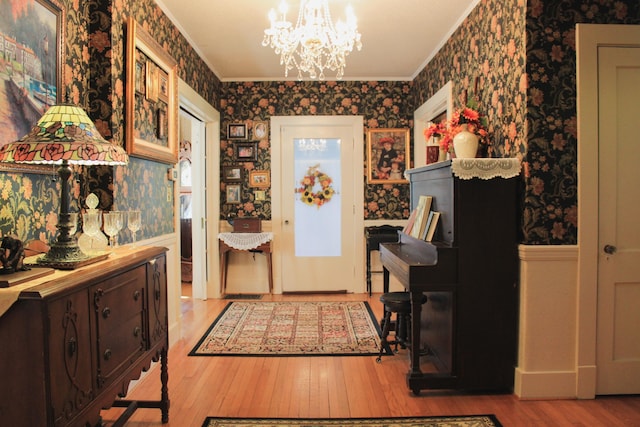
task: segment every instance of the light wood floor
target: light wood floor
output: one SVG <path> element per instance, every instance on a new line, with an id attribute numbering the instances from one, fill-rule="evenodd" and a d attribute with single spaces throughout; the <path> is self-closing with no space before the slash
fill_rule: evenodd
<path id="1" fill-rule="evenodd" d="M 440 415 L 495 414 L 504 426 L 540 426 L 629 427 L 640 426 L 640 396 L 602 397 L 592 400 L 562 400 L 522 401 L 512 395 L 465 395 L 457 393 L 423 391 L 420 396 L 414 396 L 404 384 L 408 363 L 405 353 L 383 359 L 382 364 L 377 364 L 374 357 L 187 357 L 189 352 L 228 302 L 224 300 L 201 301 L 183 297 L 183 338 L 171 347 L 168 358 L 169 363 L 170 423 L 164 425 L 176 427 L 200 427 L 206 416 L 235 417 L 286 417 L 303 418 L 394 417 Z M 378 319 L 383 312 L 377 296 L 357 295 L 280 296 L 264 296 L 263 300 L 368 300 Z M 158 399 L 160 386 L 159 371 L 157 364 L 135 386 L 129 397 L 143 400 Z M 131 427 L 161 426 L 159 410 L 139 409 L 127 425 Z M 105 425 L 112 423 L 123 410 L 117 407 L 103 412 Z"/>

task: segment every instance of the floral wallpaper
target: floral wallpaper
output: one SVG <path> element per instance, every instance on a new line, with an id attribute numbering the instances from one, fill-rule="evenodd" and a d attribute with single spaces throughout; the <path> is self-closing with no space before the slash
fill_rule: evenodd
<path id="1" fill-rule="evenodd" d="M 358 114 L 365 116 L 365 128 L 412 127 L 413 111 L 449 80 L 453 80 L 456 108 L 462 105 L 466 97 L 475 96 L 488 117 L 493 140 L 489 155 L 495 157 L 520 157 L 523 161 L 521 231 L 524 244 L 577 244 L 577 172 L 575 23 L 640 24 L 640 3 L 636 0 L 482 0 L 413 82 L 243 82 L 221 83 L 152 0 L 133 2 L 106 0 L 59 0 L 65 9 L 66 27 L 63 100 L 85 106 L 104 137 L 124 146 L 124 85 L 125 17 L 131 15 L 178 61 L 178 75 L 222 113 L 221 165 L 234 164 L 232 145 L 226 137 L 226 124 L 233 122 L 267 121 L 271 115 Z M 141 239 L 173 231 L 173 201 L 167 201 L 167 192 L 172 190 L 164 164 L 134 158 L 127 167 L 76 169 L 72 206 L 79 206 L 89 190 L 100 193 L 101 204 L 123 210 L 140 207 L 144 213 Z M 0 172 L 0 233 L 17 234 L 19 238 L 47 240 L 54 236 L 60 185 L 47 175 Z M 365 185 L 365 219 L 398 219 L 408 217 L 407 185 Z M 256 202 L 243 182 L 241 205 L 227 204 L 221 191 L 222 215 L 271 217 L 269 188 L 264 201 Z M 270 142 L 266 139 L 259 141 L 258 161 L 241 163 L 244 169 L 270 169 Z"/>
<path id="2" fill-rule="evenodd" d="M 220 82 L 176 28 L 152 0 L 129 2 L 106 0 L 59 0 L 65 12 L 65 55 L 63 67 L 63 101 L 84 106 L 103 136 L 115 143 L 126 146 L 124 122 L 125 17 L 131 15 L 179 62 L 178 75 L 214 106 L 219 104 Z M 140 239 L 173 232 L 173 202 L 166 193 L 173 192 L 173 183 L 167 181 L 167 165 L 132 157 L 128 166 L 76 168 L 71 204 L 72 211 L 82 208 L 87 193 L 94 192 L 99 196 L 101 209 L 115 209 L 120 210 L 141 209 L 143 213 L 143 228 L 137 233 Z M 0 235 L 14 234 L 24 241 L 38 239 L 47 242 L 55 237 L 60 190 L 58 182 L 54 182 L 51 176 L 38 174 L 7 173 L 0 171 Z M 131 241 L 130 233 L 124 230 L 119 237 L 122 243 Z"/>
<path id="3" fill-rule="evenodd" d="M 412 128 L 414 105 L 412 101 L 412 85 L 409 81 L 383 82 L 329 81 L 325 82 L 311 81 L 297 82 L 288 81 L 284 82 L 238 82 L 224 83 L 221 98 L 221 166 L 239 164 L 234 159 L 234 144 L 226 138 L 227 124 L 245 122 L 251 130 L 254 121 L 268 121 L 271 116 L 318 115 L 363 115 L 365 130 L 377 128 Z M 401 219 L 409 217 L 409 201 L 408 184 L 380 185 L 365 185 L 365 204 L 363 214 L 365 219 Z M 226 183 L 221 178 L 221 219 L 229 215 L 244 217 L 254 216 L 264 219 L 271 219 L 270 191 L 266 190 L 266 201 L 256 201 L 246 179 L 241 183 L 241 204 L 228 204 L 225 198 Z M 247 177 L 250 170 L 269 170 L 271 163 L 269 139 L 259 140 L 257 162 L 241 162 Z"/>
<path id="4" fill-rule="evenodd" d="M 523 241 L 529 244 L 577 244 L 577 149 L 576 68 L 575 23 L 640 24 L 640 3 L 636 0 L 567 0 L 560 2 L 534 0 L 528 2 L 526 23 L 527 45 L 527 150 L 525 166 L 526 186 L 523 203 Z"/>
<path id="5" fill-rule="evenodd" d="M 92 33 L 92 50 L 91 64 L 98 64 L 105 57 L 111 61 L 94 68 L 93 72 L 100 76 L 97 80 L 109 85 L 110 91 L 104 93 L 100 89 L 98 99 L 93 105 L 101 105 L 95 111 L 95 115 L 102 115 L 105 124 L 109 124 L 114 141 L 126 147 L 124 122 L 124 103 L 126 35 L 125 24 L 127 17 L 132 16 L 178 63 L 178 76 L 188 84 L 213 106 L 219 103 L 220 82 L 179 31 L 152 0 L 129 2 L 102 0 L 90 0 L 95 6 L 91 21 L 95 27 Z M 138 238 L 145 238 L 174 232 L 174 202 L 170 196 L 173 192 L 173 182 L 167 179 L 167 164 L 133 158 L 127 167 L 117 167 L 113 176 L 114 205 L 120 210 L 140 209 L 142 214 L 142 228 Z"/>

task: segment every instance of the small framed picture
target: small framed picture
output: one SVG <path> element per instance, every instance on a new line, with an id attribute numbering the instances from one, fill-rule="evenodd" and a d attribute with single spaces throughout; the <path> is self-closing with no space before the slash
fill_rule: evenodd
<path id="1" fill-rule="evenodd" d="M 226 203 L 229 204 L 240 204 L 240 191 L 241 185 L 239 184 L 230 184 L 226 186 Z"/>
<path id="2" fill-rule="evenodd" d="M 269 171 L 265 170 L 251 170 L 249 176 L 249 187 L 264 188 L 270 186 L 270 175 Z"/>
<path id="3" fill-rule="evenodd" d="M 234 149 L 235 159 L 238 161 L 257 161 L 257 142 L 248 142 L 246 143 L 235 143 Z"/>
<path id="4" fill-rule="evenodd" d="M 239 166 L 223 166 L 223 180 L 226 182 L 240 182 L 242 179 L 242 168 Z"/>
<path id="5" fill-rule="evenodd" d="M 228 125 L 228 130 L 227 134 L 229 139 L 247 139 L 247 125 L 243 123 L 232 123 Z"/>
<path id="6" fill-rule="evenodd" d="M 146 99 L 152 102 L 157 102 L 158 98 L 158 67 L 155 63 L 151 61 L 147 61 L 145 68 L 146 68 Z"/>
<path id="7" fill-rule="evenodd" d="M 145 90 L 146 92 L 145 86 L 146 74 L 145 67 L 144 63 L 140 61 L 136 61 L 135 66 L 135 90 L 136 94 L 141 95 L 145 95 Z"/>
<path id="8" fill-rule="evenodd" d="M 168 130 L 167 111 L 160 107 L 157 111 L 157 138 L 161 140 L 165 140 L 168 134 Z"/>
<path id="9" fill-rule="evenodd" d="M 159 68 L 158 77 L 158 99 L 163 102 L 168 103 L 169 99 L 169 91 L 168 74 L 163 70 Z"/>
<path id="10" fill-rule="evenodd" d="M 256 121 L 253 125 L 253 138 L 256 139 L 260 140 L 264 139 L 268 137 L 268 123 L 263 121 Z"/>

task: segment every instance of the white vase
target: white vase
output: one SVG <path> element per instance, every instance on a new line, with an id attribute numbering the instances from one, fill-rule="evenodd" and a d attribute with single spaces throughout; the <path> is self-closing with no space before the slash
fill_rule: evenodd
<path id="1" fill-rule="evenodd" d="M 461 125 L 462 130 L 454 136 L 453 141 L 453 146 L 456 158 L 475 158 L 477 154 L 479 141 L 479 137 L 473 133 L 468 131 L 466 123 Z"/>

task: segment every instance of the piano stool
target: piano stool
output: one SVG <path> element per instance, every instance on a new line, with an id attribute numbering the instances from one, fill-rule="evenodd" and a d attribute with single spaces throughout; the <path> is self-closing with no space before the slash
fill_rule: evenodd
<path id="1" fill-rule="evenodd" d="M 376 363 L 381 363 L 381 359 L 384 352 L 384 344 L 395 345 L 395 352 L 397 352 L 399 344 L 403 347 L 410 347 L 410 337 L 409 330 L 411 326 L 411 293 L 402 291 L 400 292 L 388 292 L 381 295 L 380 300 L 384 306 L 384 317 L 381 322 L 382 330 L 380 353 L 376 359 Z M 394 341 L 387 341 L 389 333 L 393 323 L 391 318 L 393 313 L 396 313 L 395 330 Z M 421 304 L 426 303 L 427 299 L 426 295 L 423 295 Z"/>
<path id="2" fill-rule="evenodd" d="M 372 293 L 371 270 L 371 251 L 379 251 L 380 243 L 398 242 L 398 232 L 404 227 L 387 225 L 386 225 L 365 227 L 366 251 L 366 277 L 367 291 L 370 297 Z M 375 272 L 379 273 L 380 271 Z"/>

